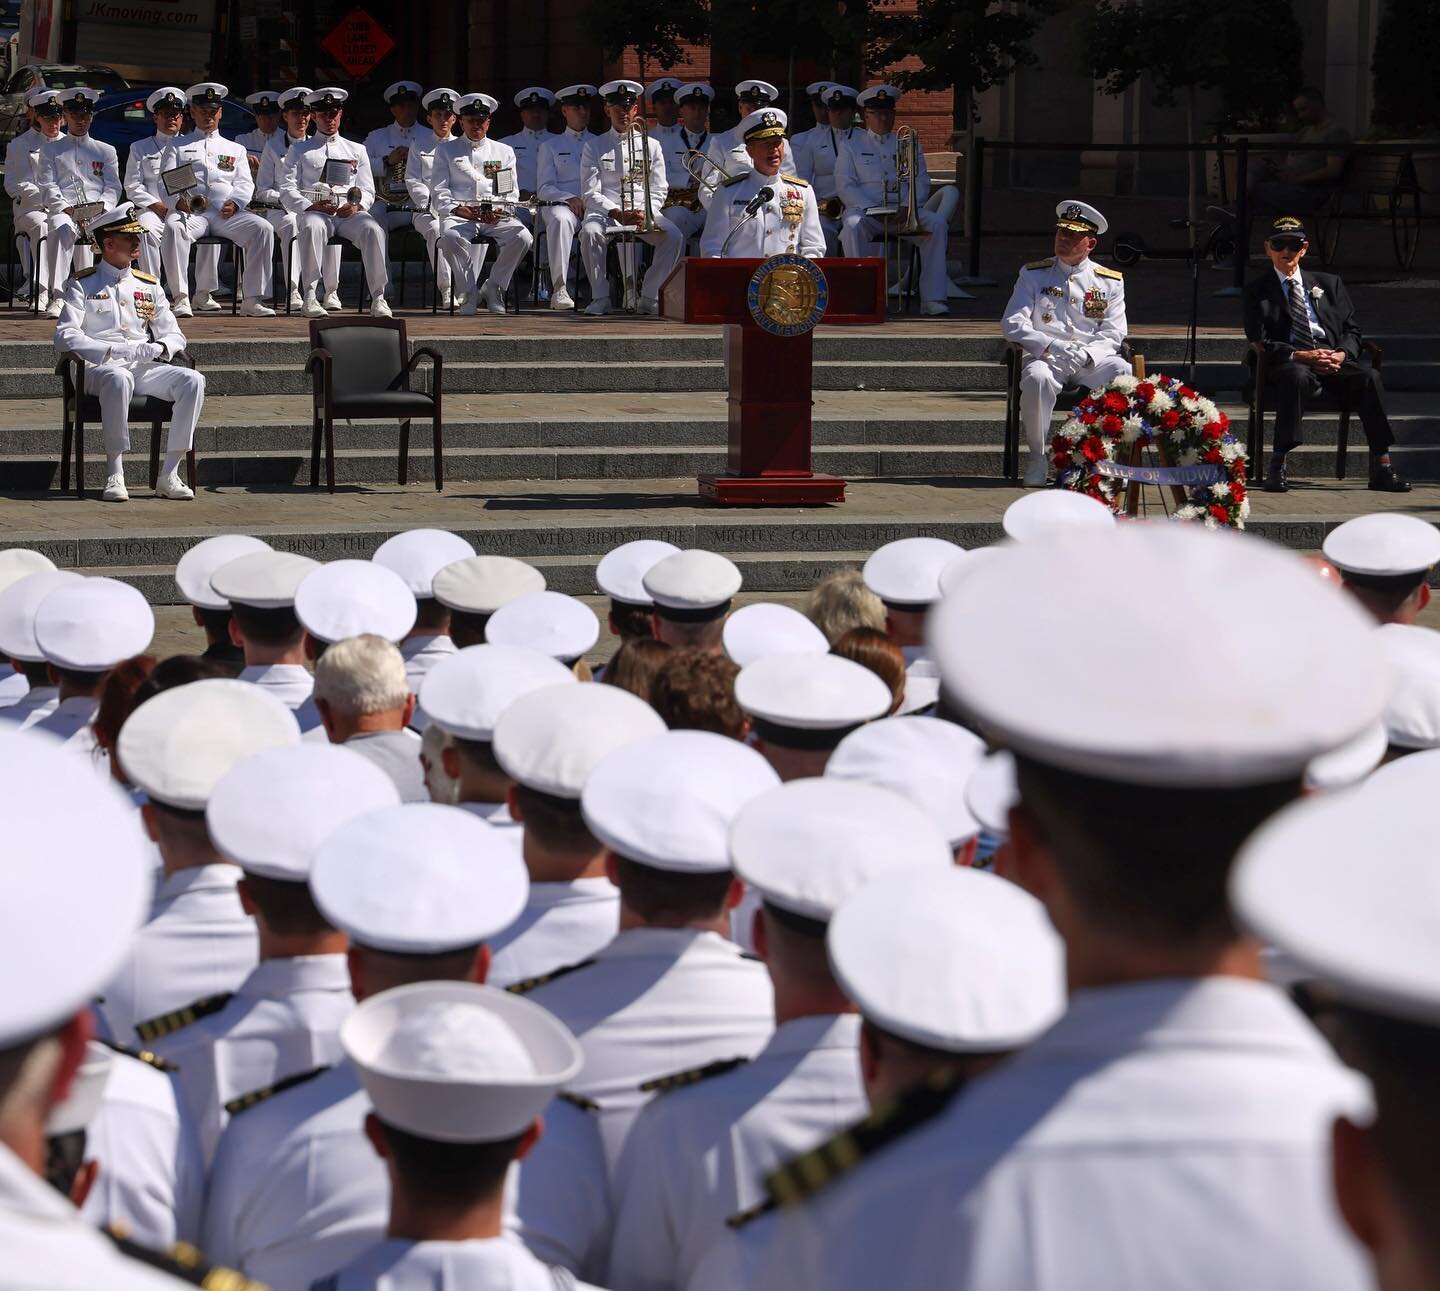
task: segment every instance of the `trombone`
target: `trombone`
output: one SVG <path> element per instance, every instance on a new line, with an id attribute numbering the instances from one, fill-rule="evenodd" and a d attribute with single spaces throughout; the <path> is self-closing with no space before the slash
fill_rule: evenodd
<path id="1" fill-rule="evenodd" d="M 712 192 L 719 186 L 733 177 L 724 167 L 699 149 L 688 149 L 682 155 L 682 164 L 689 175 L 695 180 L 697 193 L 702 188 Z M 714 172 L 716 178 L 711 178 L 709 172 Z"/>
<path id="2" fill-rule="evenodd" d="M 900 125 L 896 131 L 895 207 L 876 212 L 880 218 L 886 274 L 885 288 L 888 300 L 889 286 L 890 245 L 892 238 L 897 240 L 897 279 L 900 272 L 898 261 L 898 239 L 924 233 L 918 215 L 917 179 L 920 167 L 918 134 L 908 125 Z M 882 194 L 882 201 L 888 208 L 890 186 L 887 179 Z M 897 226 L 894 222 L 895 218 L 901 215 L 900 200 L 901 192 L 905 192 L 903 218 Z"/>
<path id="3" fill-rule="evenodd" d="M 640 239 L 659 230 L 652 208 L 652 184 L 648 126 L 643 115 L 619 134 L 620 160 L 624 168 L 621 178 L 621 208 L 625 211 L 639 210 L 642 216 L 639 225 L 625 225 L 618 236 L 621 243 L 631 243 L 629 247 L 617 246 L 624 288 L 624 308 L 626 312 L 635 312 L 638 306 L 640 249 L 632 244 Z M 628 159 L 636 145 L 634 139 L 638 133 L 639 162 L 632 163 Z"/>

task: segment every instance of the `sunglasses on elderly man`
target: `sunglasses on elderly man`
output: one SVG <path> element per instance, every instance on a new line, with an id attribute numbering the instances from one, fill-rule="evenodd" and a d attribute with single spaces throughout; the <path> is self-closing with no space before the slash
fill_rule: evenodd
<path id="1" fill-rule="evenodd" d="M 1270 245 L 1278 251 L 1287 252 L 1300 250 L 1305 244 L 1303 239 L 1287 237 L 1270 239 Z"/>

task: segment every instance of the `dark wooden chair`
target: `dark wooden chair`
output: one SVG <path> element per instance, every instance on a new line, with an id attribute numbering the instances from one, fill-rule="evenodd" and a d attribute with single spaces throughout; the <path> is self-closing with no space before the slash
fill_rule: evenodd
<path id="1" fill-rule="evenodd" d="M 1318 245 L 1328 266 L 1337 263 L 1344 223 L 1358 221 L 1388 222 L 1397 266 L 1407 272 L 1413 264 L 1421 227 L 1421 191 L 1412 152 L 1406 151 L 1352 154 L 1348 157 L 1338 185 L 1316 215 Z"/>
<path id="2" fill-rule="evenodd" d="M 1263 475 L 1265 396 L 1268 377 L 1269 359 L 1263 342 L 1251 341 L 1246 359 L 1247 371 L 1245 393 L 1248 405 L 1247 449 L 1250 479 L 1260 479 Z M 1339 383 L 1322 392 L 1307 411 L 1333 411 L 1339 414 L 1335 479 L 1342 480 L 1346 477 L 1350 422 L 1352 414 L 1350 383 Z M 1362 365 L 1368 357 L 1371 367 L 1378 372 L 1382 368 L 1383 354 L 1380 347 L 1372 341 L 1364 341 L 1361 346 L 1360 359 Z"/>
<path id="3" fill-rule="evenodd" d="M 87 392 L 85 385 L 86 361 L 78 355 L 70 352 L 62 354 L 55 370 L 62 381 L 61 491 L 69 491 L 71 456 L 73 442 L 77 498 L 86 496 L 84 478 L 84 436 L 86 423 L 101 421 L 102 415 L 98 397 Z M 150 428 L 149 483 L 152 490 L 158 482 L 161 429 L 173 414 L 173 402 L 154 396 L 132 395 L 127 417 L 131 424 L 149 422 Z M 186 453 L 186 467 L 189 486 L 194 490 L 196 481 L 196 456 L 192 446 Z M 195 370 L 198 366 L 187 351 L 179 351 L 170 362 Z"/>
<path id="4" fill-rule="evenodd" d="M 1019 464 L 1021 427 L 1019 401 L 1020 377 L 1027 355 L 1018 343 L 1006 341 L 1001 361 L 1006 370 L 1006 403 L 1004 427 L 1004 446 L 1002 460 L 1002 478 L 1015 480 L 1020 478 Z M 1068 410 L 1088 392 L 1088 387 L 1079 382 L 1069 382 L 1064 385 L 1057 398 L 1056 408 Z M 1145 375 L 1145 360 L 1143 354 L 1136 353 L 1128 339 L 1122 342 L 1119 353 L 1131 364 L 1137 376 Z"/>
<path id="5" fill-rule="evenodd" d="M 318 487 L 320 457 L 323 434 L 327 487 L 334 493 L 334 420 L 360 418 L 398 419 L 400 424 L 398 483 L 407 484 L 410 423 L 414 417 L 428 417 L 432 423 L 435 488 L 443 489 L 442 405 L 443 357 L 431 347 L 418 347 L 410 354 L 405 321 L 398 319 L 329 317 L 310 321 L 311 351 L 306 365 L 312 377 L 313 399 L 311 469 L 311 488 Z M 411 376 L 421 358 L 428 358 L 433 366 L 433 394 L 410 388 Z"/>

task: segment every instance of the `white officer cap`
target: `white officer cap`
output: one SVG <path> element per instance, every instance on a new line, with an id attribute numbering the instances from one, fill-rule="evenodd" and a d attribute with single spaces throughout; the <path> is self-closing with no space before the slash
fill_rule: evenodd
<path id="1" fill-rule="evenodd" d="M 579 685 L 573 672 L 557 660 L 537 651 L 514 646 L 485 644 L 466 647 L 442 659 L 423 677 L 419 703 L 430 720 L 455 737 L 479 741 L 490 741 L 499 716 L 511 703 L 533 690 L 557 684 Z"/>
<path id="2" fill-rule="evenodd" d="M 1056 205 L 1057 228 L 1098 237 L 1108 231 L 1108 222 L 1101 212 L 1092 206 L 1074 199 L 1067 199 Z"/>
<path id="3" fill-rule="evenodd" d="M 826 92 L 826 102 L 828 107 L 835 108 L 843 107 L 848 103 L 854 103 L 858 101 L 859 91 L 853 87 L 839 83 L 831 83 Z"/>
<path id="4" fill-rule="evenodd" d="M 1400 579 L 1425 574 L 1440 562 L 1440 530 L 1430 523 L 1408 515 L 1389 512 L 1361 516 L 1343 523 L 1326 536 L 1322 548 L 1324 557 L 1348 578 L 1357 581 L 1365 579 Z"/>
<path id="5" fill-rule="evenodd" d="M 0 551 L 0 593 L 21 579 L 37 573 L 55 572 L 56 567 L 50 559 L 42 554 L 26 548 L 8 548 Z"/>
<path id="6" fill-rule="evenodd" d="M 372 557 L 373 562 L 386 568 L 398 575 L 416 599 L 432 597 L 434 580 L 439 571 L 454 562 L 475 557 L 473 545 L 457 535 L 440 529 L 420 528 L 397 534 L 381 544 Z"/>
<path id="7" fill-rule="evenodd" d="M 996 751 L 984 758 L 966 781 L 964 794 L 966 807 L 985 831 L 1003 839 L 1008 838 L 1010 830 L 1009 819 L 1010 810 L 1020 802 L 1014 755 L 1004 751 Z"/>
<path id="8" fill-rule="evenodd" d="M 928 814 L 891 789 L 875 785 L 820 778 L 793 780 L 747 802 L 736 815 L 729 835 L 730 858 L 736 874 L 757 891 L 766 903 L 810 920 L 827 922 L 850 894 L 877 876 L 906 867 L 950 868 L 954 863 L 952 849 Z"/>
<path id="9" fill-rule="evenodd" d="M 518 108 L 535 107 L 548 107 L 555 102 L 556 96 L 547 88 L 539 86 L 530 86 L 522 89 L 513 96 L 514 105 Z"/>
<path id="10" fill-rule="evenodd" d="M 0 736 L 0 777 L 8 797 L 5 820 L 6 875 L 5 898 L 0 904 L 0 977 L 13 985 L 0 996 L 0 1049 L 11 1048 L 45 1035 L 100 994 L 130 950 L 136 931 L 147 916 L 153 892 L 151 857 L 130 802 L 109 777 L 99 778 L 92 763 L 65 750 L 57 740 L 27 733 Z"/>
<path id="11" fill-rule="evenodd" d="M 314 92 L 310 87 L 300 86 L 295 86 L 282 91 L 279 97 L 280 107 L 284 110 L 300 107 L 309 108 L 309 96 Z"/>
<path id="12" fill-rule="evenodd" d="M 765 81 L 756 79 L 747 79 L 739 82 L 735 88 L 737 99 L 743 102 L 758 104 L 768 104 L 777 101 L 779 97 L 779 90 L 773 85 Z"/>
<path id="13" fill-rule="evenodd" d="M 45 1124 L 45 1135 L 51 1138 L 84 1130 L 88 1127 L 98 1111 L 114 1060 L 114 1052 L 99 1041 L 89 1040 L 86 1046 L 86 1054 L 76 1072 L 67 1097 L 50 1111 Z"/>
<path id="14" fill-rule="evenodd" d="M 652 81 L 645 89 L 645 96 L 653 101 L 658 94 L 673 93 L 680 89 L 685 84 L 681 79 L 673 76 L 663 76 Z"/>
<path id="15" fill-rule="evenodd" d="M 581 601 L 568 595 L 552 591 L 540 591 L 514 598 L 498 609 L 487 621 L 485 635 L 487 643 L 528 648 L 572 664 L 594 646 L 599 639 L 600 623 L 594 612 Z"/>
<path id="16" fill-rule="evenodd" d="M 660 540 L 642 539 L 623 544 L 607 553 L 597 565 L 595 578 L 599 589 L 613 600 L 624 604 L 649 607 L 655 603 L 643 585 L 644 575 L 661 560 L 682 550 L 674 544 Z"/>
<path id="17" fill-rule="evenodd" d="M 680 621 L 707 621 L 721 616 L 743 583 L 743 576 L 734 562 L 716 553 L 700 549 L 687 549 L 666 557 L 650 567 L 642 577 L 642 585 L 662 617 Z"/>
<path id="18" fill-rule="evenodd" d="M 1071 532 L 1060 542 L 1027 543 L 976 571 L 963 585 L 964 596 L 948 598 L 930 615 L 928 636 L 947 691 L 1000 743 L 1054 766 L 1127 783 L 1237 787 L 1300 775 L 1310 760 L 1353 739 L 1380 716 L 1389 687 L 1388 669 L 1371 621 L 1353 601 L 1320 582 L 1299 558 L 1257 540 L 1174 523 Z M 1073 704 L 1073 677 L 1055 664 L 1056 623 L 1064 623 L 1063 651 L 1073 659 L 1163 658 L 1168 673 L 1184 682 L 1167 688 L 1162 703 L 1148 686 L 1107 685 L 1102 705 Z M 1076 570 L 1124 569 L 1126 596 L 1097 597 L 1093 582 Z M 1284 659 L 1285 667 L 1265 682 L 1263 703 L 1248 684 L 1266 659 Z M 1179 630 L 1204 603 L 1224 607 L 1198 632 Z"/>
<path id="19" fill-rule="evenodd" d="M 805 88 L 805 93 L 811 98 L 823 98 L 826 92 L 831 88 L 834 83 L 824 80 L 809 83 Z"/>
<path id="20" fill-rule="evenodd" d="M 985 743 L 977 736 L 954 723 L 927 716 L 905 716 L 870 723 L 850 733 L 840 742 L 826 765 L 824 776 L 881 786 L 901 794 L 929 816 L 954 850 L 978 835 L 982 826 L 965 803 L 965 786 L 985 758 Z"/>
<path id="21" fill-rule="evenodd" d="M 742 136 L 745 142 L 762 141 L 766 139 L 783 138 L 788 124 L 787 113 L 777 108 L 764 108 L 753 113 L 741 122 Z"/>
<path id="22" fill-rule="evenodd" d="M 244 102 L 256 112 L 278 112 L 280 108 L 280 102 L 278 92 L 271 90 L 260 90 L 245 96 Z"/>
<path id="23" fill-rule="evenodd" d="M 1006 540 L 987 547 L 976 548 L 964 551 L 942 568 L 939 578 L 939 586 L 942 596 L 953 595 L 967 576 L 985 563 L 1010 550 L 1012 544 Z"/>
<path id="24" fill-rule="evenodd" d="M 1316 792 L 1332 792 L 1359 784 L 1381 764 L 1389 747 L 1389 741 L 1386 724 L 1383 720 L 1373 724 L 1354 739 L 1337 749 L 1313 759 L 1306 768 L 1304 781 L 1305 789 Z"/>
<path id="25" fill-rule="evenodd" d="M 349 92 L 340 87 L 330 86 L 317 88 L 306 95 L 306 105 L 312 108 L 321 107 L 342 107 L 349 97 Z"/>
<path id="26" fill-rule="evenodd" d="M 259 609 L 292 608 L 299 585 L 311 572 L 319 567 L 319 562 L 297 554 L 267 549 L 240 556 L 216 567 L 211 575 L 211 588 L 214 594 L 232 605 L 239 604 Z"/>
<path id="27" fill-rule="evenodd" d="M 1007 537 L 1016 542 L 1026 542 L 1057 537 L 1078 528 L 1106 529 L 1115 525 L 1114 514 L 1106 504 L 1084 494 L 1067 489 L 1054 488 L 1029 492 L 1008 506 L 1002 518 L 1002 526 Z"/>
<path id="28" fill-rule="evenodd" d="M 894 700 L 889 687 L 876 673 L 852 660 L 835 655 L 780 655 L 761 658 L 741 669 L 734 682 L 735 702 L 752 718 L 756 736 L 781 746 L 803 748 L 833 748 L 848 731 L 888 712 Z"/>
<path id="29" fill-rule="evenodd" d="M 715 94 L 713 87 L 707 82 L 700 81 L 685 83 L 676 93 L 675 98 L 677 103 L 682 104 L 693 99 L 699 99 L 708 103 L 714 100 Z"/>
<path id="30" fill-rule="evenodd" d="M 98 244 L 103 234 L 110 233 L 130 233 L 140 235 L 144 233 L 144 227 L 139 222 L 132 204 L 128 204 L 110 209 L 95 217 L 86 225 Z"/>
<path id="31" fill-rule="evenodd" d="M 185 91 L 187 102 L 192 105 L 199 104 L 218 106 L 229 94 L 229 88 L 222 83 L 214 82 L 201 82 L 191 86 Z"/>
<path id="32" fill-rule="evenodd" d="M 424 89 L 419 83 L 408 80 L 401 80 L 388 85 L 383 94 L 383 99 L 388 104 L 393 104 L 407 98 L 419 99 Z"/>
<path id="33" fill-rule="evenodd" d="M 489 94 L 481 93 L 471 93 L 461 97 L 457 105 L 458 114 L 485 117 L 494 113 L 499 108 L 499 101 Z"/>
<path id="34" fill-rule="evenodd" d="M 941 595 L 939 580 L 941 572 L 950 564 L 966 554 L 963 548 L 947 540 L 931 537 L 909 537 L 890 542 L 877 549 L 864 563 L 863 576 L 866 586 L 888 605 L 906 609 L 919 610 L 939 600 Z"/>
<path id="35" fill-rule="evenodd" d="M 80 108 L 93 108 L 99 99 L 99 92 L 87 86 L 73 86 L 64 88 L 58 91 L 59 101 L 63 107 Z"/>
<path id="36" fill-rule="evenodd" d="M 586 83 L 579 83 L 562 88 L 557 93 L 557 99 L 561 104 L 570 103 L 584 103 L 598 95 L 599 91 L 595 85 Z"/>
<path id="37" fill-rule="evenodd" d="M 151 644 L 155 625 L 154 614 L 143 596 L 136 588 L 112 578 L 86 578 L 55 587 L 40 603 L 34 618 L 34 636 L 42 657 L 56 667 L 85 672 L 102 672 L 144 651 Z"/>
<path id="38" fill-rule="evenodd" d="M 238 534 L 222 534 L 201 541 L 188 549 L 176 564 L 175 581 L 182 598 L 191 605 L 208 610 L 226 610 L 230 608 L 229 601 L 215 591 L 211 583 L 212 574 L 224 564 L 249 554 L 271 550 L 267 544 L 256 537 Z"/>
<path id="39" fill-rule="evenodd" d="M 259 686 L 232 679 L 205 679 L 162 691 L 136 709 L 122 726 L 118 742 L 118 754 L 130 781 L 151 799 L 178 810 L 203 811 L 216 784 L 231 768 L 262 751 L 300 743 L 300 729 L 292 711 Z M 268 804 L 252 803 L 252 810 L 268 810 Z"/>
<path id="40" fill-rule="evenodd" d="M 860 107 L 879 109 L 888 107 L 893 108 L 902 96 L 901 89 L 891 84 L 880 84 L 867 87 L 856 95 L 856 100 Z"/>
<path id="41" fill-rule="evenodd" d="M 666 731 L 665 723 L 650 705 L 628 692 L 612 685 L 560 685 L 533 690 L 505 708 L 495 726 L 492 739 L 495 758 L 507 776 L 525 787 L 560 798 L 579 801 L 584 785 L 594 767 L 614 750 Z"/>
<path id="42" fill-rule="evenodd" d="M 453 112 L 461 96 L 458 91 L 448 87 L 438 87 L 425 94 L 422 99 L 422 105 L 427 111 L 437 108 Z"/>
<path id="43" fill-rule="evenodd" d="M 40 604 L 57 588 L 83 581 L 82 576 L 73 572 L 55 570 L 25 575 L 0 592 L 0 652 L 12 659 L 30 663 L 43 662 L 45 657 L 35 637 L 35 621 Z"/>
<path id="44" fill-rule="evenodd" d="M 313 569 L 295 589 L 295 614 L 312 637 L 329 644 L 362 634 L 373 634 L 393 643 L 402 640 L 414 625 L 417 614 L 416 599 L 398 573 L 372 561 L 351 559 L 332 562 Z"/>
<path id="45" fill-rule="evenodd" d="M 419 982 L 389 990 L 360 1003 L 341 1025 L 339 1038 L 380 1121 L 423 1139 L 455 1143 L 503 1141 L 520 1135 L 540 1116 L 556 1094 L 581 1071 L 584 1056 L 574 1037 L 558 1019 L 534 1002 L 502 990 L 466 982 Z"/>
<path id="46" fill-rule="evenodd" d="M 267 748 L 232 766 L 213 786 L 205 806 L 207 828 L 217 851 L 248 872 L 280 880 L 306 882 L 319 847 L 337 829 L 354 818 L 387 807 L 399 807 L 400 801 L 393 779 L 374 762 L 341 745 L 304 742 Z"/>
<path id="47" fill-rule="evenodd" d="M 435 574 L 432 585 L 433 596 L 452 610 L 475 614 L 492 614 L 508 601 L 522 595 L 544 590 L 546 585 L 545 577 L 538 569 L 521 561 L 505 556 L 480 555 L 455 560 Z"/>
<path id="48" fill-rule="evenodd" d="M 58 107 L 61 102 L 61 96 L 59 91 L 47 88 L 41 88 L 31 92 L 26 101 L 28 107 L 35 108 L 54 106 Z"/>
<path id="49" fill-rule="evenodd" d="M 886 875 L 858 890 L 830 920 L 826 944 L 835 979 L 865 1019 L 884 1031 L 915 1044 L 954 1054 L 997 1052 L 1023 1047 L 1054 1023 L 1065 1010 L 1064 948 L 1040 902 L 1013 883 L 980 870 L 952 866 Z"/>
<path id="50" fill-rule="evenodd" d="M 747 802 L 779 784 L 779 778 L 759 752 L 725 736 L 698 730 L 675 730 L 634 742 L 610 753 L 594 768 L 581 793 L 582 813 L 588 828 L 599 841 L 623 858 L 664 870 L 687 873 L 717 873 L 729 870 L 728 833 L 735 816 Z"/>
<path id="51" fill-rule="evenodd" d="M 1414 750 L 1440 747 L 1440 633 L 1415 625 L 1387 624 L 1374 630 L 1390 666 L 1392 686 L 1383 716 L 1389 745 Z"/>
<path id="52" fill-rule="evenodd" d="M 186 92 L 178 87 L 172 86 L 163 86 L 151 93 L 145 101 L 146 109 L 152 113 L 163 107 L 175 110 L 182 110 L 186 104 Z M 254 98 L 262 96 L 250 96 Z"/>
<path id="53" fill-rule="evenodd" d="M 742 668 L 758 659 L 775 654 L 815 655 L 829 653 L 829 641 L 808 617 L 789 606 L 765 601 L 741 607 L 728 618 L 722 631 L 723 648 L 728 657 Z"/>
<path id="54" fill-rule="evenodd" d="M 606 102 L 628 104 L 637 101 L 643 93 L 643 86 L 638 82 L 626 79 L 615 79 L 600 85 L 599 92 Z"/>
<path id="55" fill-rule="evenodd" d="M 517 848 L 499 831 L 471 812 L 431 803 L 391 805 L 353 817 L 330 833 L 317 847 L 311 863 L 310 886 L 318 907 L 329 921 L 366 947 L 391 953 L 417 955 L 437 954 L 479 945 L 512 925 L 526 907 L 530 878 Z"/>

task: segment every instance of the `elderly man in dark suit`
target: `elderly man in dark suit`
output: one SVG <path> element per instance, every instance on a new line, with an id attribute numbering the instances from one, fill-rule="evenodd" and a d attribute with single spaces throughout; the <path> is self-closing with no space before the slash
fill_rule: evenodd
<path id="1" fill-rule="evenodd" d="M 1343 382 L 1352 384 L 1352 406 L 1357 409 L 1370 449 L 1370 489 L 1389 492 L 1408 492 L 1411 486 L 1396 475 L 1388 451 L 1394 439 L 1384 407 L 1384 393 L 1379 373 L 1358 363 L 1362 338 L 1352 301 L 1339 275 L 1302 271 L 1300 266 L 1309 245 L 1302 222 L 1293 216 L 1283 216 L 1272 225 L 1264 247 L 1273 268 L 1248 282 L 1244 295 L 1245 329 L 1250 340 L 1264 342 L 1269 362 L 1265 397 L 1275 414 L 1274 448 L 1263 487 L 1269 492 L 1287 492 L 1286 454 L 1300 442 L 1300 423 L 1308 405 L 1320 394 Z"/>

